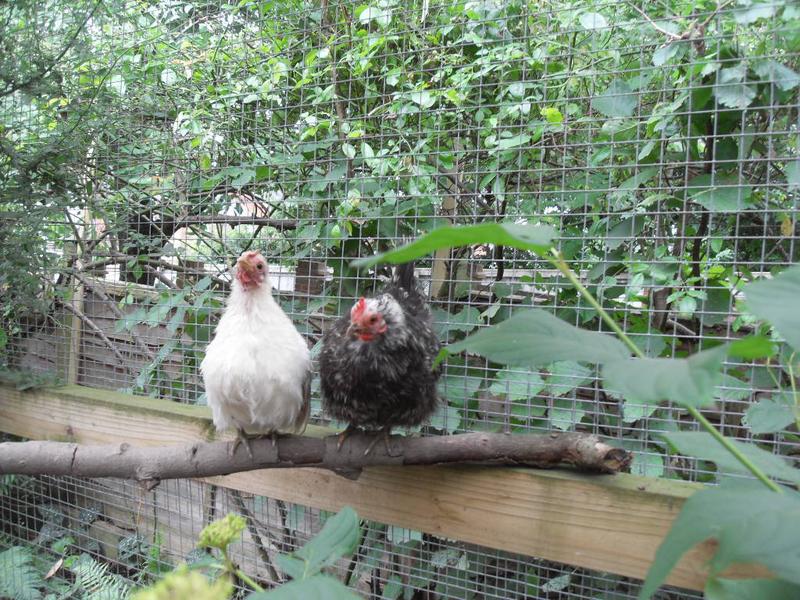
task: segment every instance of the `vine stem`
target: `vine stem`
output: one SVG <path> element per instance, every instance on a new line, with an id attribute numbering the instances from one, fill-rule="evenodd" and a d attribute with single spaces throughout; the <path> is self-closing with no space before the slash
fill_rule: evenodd
<path id="1" fill-rule="evenodd" d="M 222 549 L 224 570 L 234 575 L 243 581 L 257 592 L 264 592 L 264 588 L 262 587 L 234 564 L 229 556 L 226 547 Z"/>
<path id="2" fill-rule="evenodd" d="M 619 338 L 633 353 L 637 358 L 642 359 L 647 358 L 639 347 L 635 345 L 623 330 L 582 283 L 558 250 L 552 249 L 553 258 L 548 258 L 549 262 L 561 272 L 598 313 L 603 321 L 610 327 Z M 717 430 L 696 407 L 686 403 L 684 407 L 699 424 L 749 471 L 768 488 L 779 493 L 783 492 L 782 488 L 768 477 L 765 473 L 737 448 L 733 442 Z"/>

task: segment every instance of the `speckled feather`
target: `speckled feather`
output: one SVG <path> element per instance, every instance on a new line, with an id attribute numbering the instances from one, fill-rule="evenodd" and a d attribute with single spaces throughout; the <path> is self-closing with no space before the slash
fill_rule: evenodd
<path id="1" fill-rule="evenodd" d="M 370 429 L 398 426 L 414 426 L 422 423 L 436 410 L 438 401 L 436 386 L 439 372 L 430 369 L 441 345 L 432 327 L 432 317 L 427 304 L 418 290 L 412 262 L 397 267 L 392 280 L 380 294 L 370 301 L 383 315 L 388 327 L 387 331 L 372 341 L 363 341 L 349 334 L 350 315 L 342 316 L 324 336 L 319 361 L 323 407 L 330 416 L 355 426 Z"/>

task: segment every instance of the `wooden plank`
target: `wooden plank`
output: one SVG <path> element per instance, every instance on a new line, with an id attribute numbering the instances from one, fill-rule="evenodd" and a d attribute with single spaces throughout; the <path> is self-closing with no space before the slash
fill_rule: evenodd
<path id="1" fill-rule="evenodd" d="M 23 392 L 0 385 L 0 430 L 29 439 L 72 441 L 83 443 L 116 443 L 125 441 L 133 445 L 165 445 L 209 438 L 213 430 L 208 409 L 200 407 L 80 386 L 67 386 Z"/>
<path id="2" fill-rule="evenodd" d="M 337 510 L 349 504 L 365 518 L 503 550 L 640 579 L 644 577 L 658 547 L 681 508 L 684 500 L 702 485 L 633 476 L 587 476 L 569 472 L 503 468 L 449 467 L 368 468 L 356 482 L 318 469 L 264 470 L 207 479 L 217 485 L 328 510 Z M 68 439 L 83 443 L 129 442 L 133 444 L 159 445 L 213 437 L 208 409 L 76 386 L 26 392 L 0 387 L 0 430 L 33 439 Z M 703 589 L 705 567 L 714 546 L 709 542 L 694 549 L 681 561 L 668 580 L 670 584 L 693 589 Z M 764 572 L 741 567 L 727 575 L 743 577 Z M 311 426 L 308 435 L 329 435 L 329 429 Z"/>

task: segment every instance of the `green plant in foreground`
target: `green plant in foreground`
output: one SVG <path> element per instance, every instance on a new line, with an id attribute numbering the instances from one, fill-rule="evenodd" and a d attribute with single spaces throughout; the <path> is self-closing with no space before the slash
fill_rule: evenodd
<path id="1" fill-rule="evenodd" d="M 323 569 L 333 564 L 341 558 L 355 552 L 360 538 L 360 526 L 358 517 L 351 507 L 345 507 L 339 513 L 328 519 L 320 532 L 304 546 L 292 553 L 278 556 L 277 561 L 281 569 L 293 580 L 272 590 L 266 591 L 233 563 L 229 555 L 228 546 L 239 539 L 246 526 L 245 519 L 238 515 L 232 514 L 210 524 L 201 532 L 198 545 L 215 551 L 215 557 L 188 565 L 181 565 L 154 585 L 139 591 L 133 596 L 133 600 L 227 600 L 234 592 L 232 581 L 238 579 L 255 591 L 246 596 L 250 600 L 280 600 L 314 598 L 324 598 L 332 600 L 355 600 L 359 597 L 338 580 L 322 573 Z M 208 569 L 210 576 L 200 573 L 198 569 Z"/>
<path id="2" fill-rule="evenodd" d="M 724 479 L 721 486 L 703 490 L 691 496 L 659 549 L 640 593 L 642 600 L 653 595 L 685 552 L 706 539 L 713 538 L 719 545 L 710 563 L 705 595 L 716 600 L 740 598 L 800 598 L 800 552 L 796 551 L 800 528 L 800 493 L 776 480 L 800 486 L 800 472 L 780 457 L 752 445 L 725 438 L 699 411 L 714 401 L 713 393 L 722 378 L 721 367 L 726 356 L 743 359 L 772 358 L 776 344 L 766 337 L 752 336 L 710 348 L 684 358 L 648 358 L 615 321 L 551 245 L 556 233 L 552 227 L 490 222 L 482 225 L 441 227 L 405 246 L 354 263 L 362 267 L 382 262 L 401 263 L 440 249 L 462 245 L 490 243 L 532 252 L 556 266 L 619 339 L 604 333 L 579 329 L 540 309 L 518 311 L 501 324 L 474 333 L 442 350 L 439 359 L 468 350 L 503 365 L 532 368 L 563 360 L 591 363 L 600 366 L 605 389 L 629 401 L 652 406 L 666 400 L 688 411 L 705 431 L 664 433 L 663 438 L 681 454 L 715 462 L 724 473 L 749 473 L 759 481 Z M 770 322 L 795 351 L 800 350 L 800 316 L 795 307 L 800 293 L 800 265 L 794 265 L 773 279 L 750 283 L 745 290 L 749 311 Z M 787 367 L 793 389 L 784 403 L 763 406 L 761 420 L 773 423 L 763 431 L 773 431 L 797 421 L 799 401 L 790 354 Z M 721 576 L 734 563 L 759 563 L 775 576 L 771 579 L 732 580 Z"/>

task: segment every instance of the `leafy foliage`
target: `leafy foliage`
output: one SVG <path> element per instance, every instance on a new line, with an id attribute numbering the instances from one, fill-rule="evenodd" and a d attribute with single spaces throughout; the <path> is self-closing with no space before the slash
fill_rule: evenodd
<path id="1" fill-rule="evenodd" d="M 44 583 L 43 576 L 34 568 L 32 549 L 26 547 L 14 546 L 0 552 L 0 596 L 22 600 L 38 600 L 42 598 L 41 589 Z"/>
<path id="2" fill-rule="evenodd" d="M 20 0 L 0 5 L 0 364 L 14 364 L 18 347 L 41 329 L 57 328 L 79 282 L 118 278 L 123 288 L 114 340 L 163 325 L 157 349 L 144 348 L 144 366 L 121 365 L 129 392 L 202 403 L 194 378 L 224 293 L 229 259 L 247 247 L 263 248 L 278 261 L 316 259 L 333 271 L 320 298 L 280 298 L 302 324 L 342 312 L 343 299 L 369 291 L 379 273 L 356 268 L 418 256 L 424 266 L 447 266 L 435 311 L 449 353 L 441 388 L 449 403 L 432 425 L 438 430 L 549 427 L 606 431 L 626 424 L 623 440 L 646 457 L 662 444 L 659 430 L 686 426 L 662 405 L 669 401 L 686 410 L 726 404 L 726 393 L 744 404 L 753 388 L 769 389 L 746 411 L 741 430 L 762 436 L 789 436 L 798 419 L 797 372 L 789 344 L 797 352 L 797 266 L 768 280 L 757 272 L 798 261 L 796 193 L 800 190 L 796 129 L 800 13 L 791 2 L 689 3 L 677 1 L 635 9 L 634 5 L 561 2 L 544 7 L 520 0 L 335 3 L 227 3 Z M 744 468 L 716 449 L 719 439 L 675 436 L 671 440 L 681 452 L 715 462 L 720 473 Z M 471 290 L 472 270 L 512 263 L 525 273 L 518 282 L 493 281 L 486 302 Z M 721 374 L 722 351 L 706 341 L 756 330 L 768 336 L 774 327 L 766 349 L 761 335 L 731 343 L 727 356 L 743 360 Z M 612 338 L 609 322 L 623 323 L 628 338 L 647 358 Z M 669 477 L 685 476 L 659 458 L 654 470 Z M 736 446 L 769 474 L 790 480 L 748 451 Z M 569 576 L 541 583 L 554 593 L 569 586 Z M 598 305 L 566 279 L 566 265 Z M 395 239 L 418 238 L 410 247 L 390 251 Z M 708 593 L 726 594 L 732 583 L 716 581 Z M 544 278 L 541 270 L 553 265 L 564 277 Z M 535 295 L 542 310 L 523 307 Z M 178 243 L 179 231 L 189 231 L 190 242 Z M 745 298 L 727 323 L 740 292 Z M 596 410 L 597 396 L 610 410 Z"/>

